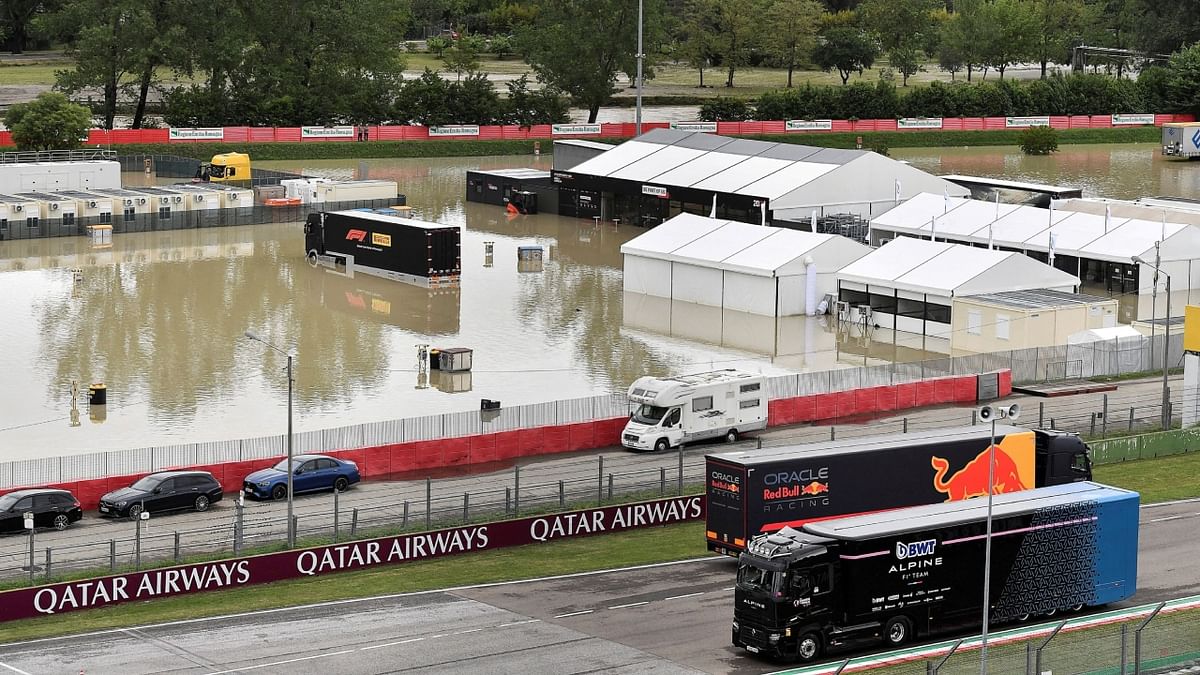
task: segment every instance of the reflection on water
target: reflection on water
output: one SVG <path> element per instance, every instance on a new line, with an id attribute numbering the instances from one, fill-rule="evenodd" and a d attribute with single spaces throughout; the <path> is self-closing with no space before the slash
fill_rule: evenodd
<path id="1" fill-rule="evenodd" d="M 1125 199 L 1163 195 L 1200 199 L 1200 165 L 1186 161 L 1162 158 L 1160 145 L 1152 143 L 1126 144 L 1062 145 L 1056 153 L 1046 156 L 1026 156 L 1016 146 L 948 148 L 896 148 L 889 151 L 893 158 L 910 162 L 913 166 L 937 174 L 961 174 L 1069 186 L 1082 187 L 1086 196 Z"/>
<path id="2" fill-rule="evenodd" d="M 460 287 L 428 290 L 361 275 L 351 278 L 305 263 L 299 223 L 117 235 L 110 248 L 95 248 L 84 238 L 0 242 L 0 371 L 6 374 L 0 396 L 0 459 L 277 434 L 286 429 L 286 359 L 242 337 L 247 328 L 296 355 L 296 426 L 300 430 L 477 408 L 480 397 L 516 404 L 621 391 L 639 375 L 736 366 L 773 374 L 921 358 L 921 338 L 875 331 L 866 337 L 818 318 L 794 317 L 778 321 L 642 297 L 624 297 L 619 246 L 642 230 L 544 214 L 510 217 L 500 207 L 464 202 L 466 169 L 550 165 L 550 157 L 525 157 L 268 162 L 261 165 L 335 177 L 393 179 L 422 218 L 464 226 Z M 1122 197 L 1161 193 L 1200 197 L 1190 164 L 1163 162 L 1152 145 L 1069 147 L 1051 158 L 1024 158 L 1014 149 L 894 150 L 896 156 L 937 171 L 1084 185 L 1090 193 Z M 469 373 L 424 372 L 418 367 L 417 345 L 473 348 L 475 370 Z M 71 381 L 107 383 L 111 405 L 95 421 L 86 409 L 71 426 Z M 540 246 L 547 252 L 541 272 L 518 272 L 517 247 Z M 144 174 L 126 174 L 126 183 L 145 182 Z M 493 242 L 493 256 L 486 260 L 484 242 Z"/>

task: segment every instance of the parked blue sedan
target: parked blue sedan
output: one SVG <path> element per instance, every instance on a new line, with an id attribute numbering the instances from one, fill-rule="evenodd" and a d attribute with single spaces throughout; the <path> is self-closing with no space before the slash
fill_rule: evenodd
<path id="1" fill-rule="evenodd" d="M 331 489 L 340 492 L 361 480 L 357 465 L 353 462 L 320 455 L 299 455 L 292 459 L 294 489 L 297 494 Z M 280 500 L 287 497 L 287 458 L 272 467 L 253 472 L 244 479 L 243 490 L 246 495 L 254 498 Z"/>

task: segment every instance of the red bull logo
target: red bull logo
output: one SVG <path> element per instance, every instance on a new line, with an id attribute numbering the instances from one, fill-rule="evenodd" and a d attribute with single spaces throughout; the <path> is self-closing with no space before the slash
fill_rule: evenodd
<path id="1" fill-rule="evenodd" d="M 763 500 L 769 500 L 792 499 L 806 497 L 811 497 L 829 492 L 829 484 L 816 481 L 812 481 L 806 484 L 799 484 L 781 487 L 775 489 L 763 488 Z"/>
<path id="2" fill-rule="evenodd" d="M 989 449 L 985 449 L 961 469 L 948 478 L 949 460 L 935 456 L 931 457 L 931 464 L 935 472 L 933 484 L 937 491 L 947 495 L 946 501 L 954 501 L 987 495 Z M 1029 489 L 1021 480 L 1019 467 L 1012 457 L 997 445 L 994 449 L 993 489 L 991 494 L 1000 494 Z"/>

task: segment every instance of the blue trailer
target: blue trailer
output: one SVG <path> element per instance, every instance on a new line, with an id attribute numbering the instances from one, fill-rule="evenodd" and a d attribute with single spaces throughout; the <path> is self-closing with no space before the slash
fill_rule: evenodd
<path id="1" fill-rule="evenodd" d="M 740 557 L 732 632 L 733 642 L 749 651 L 809 662 L 828 650 L 858 646 L 899 646 L 915 638 L 952 630 L 977 629 L 982 622 L 987 500 L 978 498 L 809 523 L 752 539 Z M 989 621 L 993 624 L 1012 623 L 1100 606 L 1130 598 L 1136 590 L 1139 494 L 1090 482 L 1080 482 L 993 496 Z"/>

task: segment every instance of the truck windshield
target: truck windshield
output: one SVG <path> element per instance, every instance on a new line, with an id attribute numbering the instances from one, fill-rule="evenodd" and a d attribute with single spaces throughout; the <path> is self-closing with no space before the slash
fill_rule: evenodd
<path id="1" fill-rule="evenodd" d="M 782 575 L 770 570 L 763 569 L 749 564 L 740 564 L 738 574 L 738 584 L 750 589 L 757 590 L 776 595 Z"/>
<path id="2" fill-rule="evenodd" d="M 634 421 L 642 424 L 653 425 L 658 424 L 666 413 L 669 408 L 642 404 L 633 416 Z"/>

